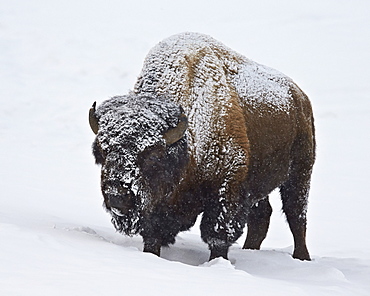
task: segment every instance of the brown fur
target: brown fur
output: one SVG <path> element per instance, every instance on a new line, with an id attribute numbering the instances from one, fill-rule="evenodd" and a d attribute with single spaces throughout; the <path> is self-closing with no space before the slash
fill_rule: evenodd
<path id="1" fill-rule="evenodd" d="M 268 194 L 276 188 L 280 189 L 283 206 L 295 243 L 293 257 L 303 260 L 310 260 L 305 240 L 306 230 L 306 213 L 311 174 L 315 158 L 315 134 L 311 104 L 306 96 L 292 80 L 282 74 L 247 59 L 207 36 L 196 34 L 180 34 L 162 42 L 149 53 L 130 99 L 139 103 L 147 95 L 182 108 L 188 120 L 188 128 L 184 137 L 175 143 L 165 146 L 159 144 L 138 155 L 138 163 L 146 181 L 146 188 L 151 194 L 151 199 L 142 212 L 139 231 L 144 241 L 144 251 L 159 255 L 161 245 L 172 244 L 178 232 L 189 229 L 194 223 L 198 215 L 202 212 L 201 232 L 202 238 L 209 246 L 211 252 L 210 259 L 220 256 L 227 258 L 228 247 L 241 236 L 245 223 L 248 223 L 248 233 L 244 248 L 258 249 L 266 235 L 272 210 L 268 200 Z M 177 158 L 171 159 L 170 149 L 177 149 Z M 168 171 L 176 172 L 176 178 L 168 177 Z M 158 160 L 152 167 L 148 165 L 153 157 Z M 179 167 L 172 167 L 175 159 Z M 241 89 L 246 85 L 246 93 Z M 96 152 L 97 159 L 101 156 Z"/>

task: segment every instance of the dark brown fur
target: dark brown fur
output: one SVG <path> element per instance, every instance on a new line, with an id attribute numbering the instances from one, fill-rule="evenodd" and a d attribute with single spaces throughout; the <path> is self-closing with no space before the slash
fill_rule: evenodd
<path id="1" fill-rule="evenodd" d="M 96 116 L 100 128 L 93 149 L 96 160 L 102 167 L 102 186 L 106 209 L 112 214 L 112 220 L 117 230 L 127 234 L 138 233 L 143 237 L 144 251 L 160 255 L 160 247 L 173 243 L 178 232 L 190 229 L 199 214 L 203 213 L 200 227 L 202 239 L 207 243 L 211 252 L 210 259 L 220 256 L 227 258 L 228 249 L 242 234 L 244 226 L 248 225 L 247 237 L 243 249 L 259 249 L 267 233 L 272 210 L 267 196 L 276 188 L 280 189 L 285 214 L 294 238 L 294 259 L 311 260 L 306 245 L 306 214 L 311 174 L 315 158 L 315 133 L 311 105 L 307 97 L 294 82 L 281 74 L 255 74 L 270 77 L 263 81 L 267 84 L 275 80 L 287 89 L 289 108 L 285 109 L 263 96 L 271 95 L 269 91 L 257 93 L 255 98 L 240 95 L 233 80 L 237 75 L 241 64 L 257 72 L 264 67 L 247 60 L 205 35 L 183 35 L 168 43 L 163 42 L 147 57 L 142 73 L 137 82 L 134 93 L 122 98 L 122 102 L 130 102 L 132 110 L 138 110 L 147 103 L 157 107 L 164 103 L 169 111 L 183 108 L 189 124 L 187 131 L 179 141 L 165 145 L 163 139 L 133 155 L 139 172 L 138 183 L 141 187 L 138 195 L 129 193 L 132 185 L 123 184 L 117 176 L 127 169 L 117 164 L 125 162 L 126 154 L 119 151 L 130 146 L 126 139 L 133 145 L 137 134 L 154 134 L 150 127 L 133 131 L 115 148 L 103 148 L 103 143 L 110 132 L 109 121 L 105 117 L 111 105 L 113 110 L 119 107 L 120 101 L 106 102 L 104 108 L 99 108 Z M 176 121 L 175 115 L 167 116 L 167 111 L 157 116 L 170 122 Z M 140 196 L 146 197 L 145 206 L 140 209 Z M 139 217 L 134 227 L 130 223 L 130 217 Z M 163 49 L 177 53 L 170 55 L 162 54 Z M 133 116 L 141 117 L 140 111 L 135 111 Z M 115 215 L 113 208 L 121 211 L 120 215 Z M 109 161 L 112 149 L 116 156 Z M 113 191 L 126 193 L 111 195 Z M 160 129 L 166 134 L 167 126 Z M 111 171 L 118 173 L 109 176 Z M 276 98 L 280 95 L 277 89 Z"/>

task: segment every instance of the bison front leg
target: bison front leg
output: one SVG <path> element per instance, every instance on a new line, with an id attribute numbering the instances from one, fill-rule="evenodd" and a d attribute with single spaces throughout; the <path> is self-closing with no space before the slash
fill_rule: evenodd
<path id="1" fill-rule="evenodd" d="M 245 222 L 244 215 L 241 215 L 243 211 L 238 211 L 234 203 L 227 203 L 225 198 L 220 197 L 218 201 L 207 205 L 203 215 L 200 227 L 201 231 L 201 236 L 204 242 L 208 244 L 210 251 L 210 260 L 219 257 L 226 259 L 228 259 L 228 251 L 230 246 L 241 236 Z"/>
<path id="2" fill-rule="evenodd" d="M 160 240 L 151 239 L 148 239 L 144 240 L 144 245 L 143 252 L 151 253 L 158 256 L 158 257 L 160 256 L 161 244 L 159 241 Z"/>
<path id="3" fill-rule="evenodd" d="M 208 213 L 204 212 L 200 227 L 201 231 L 201 236 L 204 242 L 207 243 L 210 251 L 210 255 L 209 260 L 212 260 L 216 258 L 221 257 L 228 260 L 228 250 L 232 243 L 228 240 L 227 234 L 224 227 L 217 222 L 217 219 Z"/>
<path id="4" fill-rule="evenodd" d="M 247 237 L 243 249 L 254 249 L 259 250 L 262 242 L 265 238 L 269 227 L 272 210 L 268 197 L 265 198 L 254 205 L 249 209 L 247 220 L 248 229 L 247 232 Z"/>
<path id="5" fill-rule="evenodd" d="M 179 232 L 182 225 L 179 221 L 179 217 L 171 209 L 165 208 L 165 210 L 160 211 L 158 209 L 152 213 L 147 215 L 143 221 L 142 226 L 142 230 L 140 233 L 143 239 L 144 245 L 143 251 L 154 254 L 160 256 L 161 247 L 170 245 L 175 243 L 175 237 Z"/>

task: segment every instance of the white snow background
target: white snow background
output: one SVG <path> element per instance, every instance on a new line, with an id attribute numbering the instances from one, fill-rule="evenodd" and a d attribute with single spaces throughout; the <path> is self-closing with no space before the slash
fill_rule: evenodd
<path id="1" fill-rule="evenodd" d="M 317 295 L 370 295 L 370 180 L 369 134 L 370 122 L 370 5 L 369 0 L 312 0 L 308 1 L 286 0 L 237 1 L 109 0 L 105 1 L 83 0 L 44 1 L 40 0 L 0 0 L 0 295 L 7 295 Z M 293 239 L 280 209 L 281 203 L 276 192 L 271 197 L 274 209 L 269 233 L 260 251 L 241 250 L 245 235 L 230 250 L 230 261 L 218 259 L 208 262 L 208 247 L 200 240 L 198 227 L 178 236 L 176 244 L 163 250 L 162 258 L 142 253 L 141 237 L 129 238 L 115 232 L 108 214 L 103 210 L 99 184 L 100 170 L 95 164 L 90 148 L 94 137 L 88 123 L 88 110 L 95 99 L 99 103 L 112 96 L 125 94 L 132 88 L 148 50 L 167 36 L 184 31 L 193 31 L 208 34 L 249 58 L 283 72 L 295 80 L 311 99 L 315 112 L 318 145 L 308 212 L 308 247 L 313 260 L 306 262 L 291 259 Z"/>

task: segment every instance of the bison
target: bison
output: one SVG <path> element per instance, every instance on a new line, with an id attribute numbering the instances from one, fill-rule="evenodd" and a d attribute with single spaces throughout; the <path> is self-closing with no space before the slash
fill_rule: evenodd
<path id="1" fill-rule="evenodd" d="M 303 91 L 288 77 L 277 71 L 252 61 L 230 49 L 208 36 L 194 33 L 183 33 L 168 38 L 156 45 L 146 57 L 143 68 L 132 91 L 127 95 L 114 97 L 105 101 L 96 109 L 95 102 L 89 113 L 90 126 L 96 135 L 92 148 L 96 163 L 101 165 L 101 189 L 104 199 L 104 206 L 111 215 L 113 224 L 117 231 L 127 235 L 139 234 L 143 237 L 144 251 L 159 255 L 161 247 L 173 244 L 178 233 L 190 229 L 194 224 L 199 214 L 203 213 L 200 226 L 202 240 L 207 243 L 210 250 L 210 260 L 220 256 L 227 259 L 229 247 L 240 237 L 246 224 L 248 228 L 247 236 L 243 249 L 259 249 L 267 233 L 272 209 L 267 196 L 275 189 L 279 188 L 285 214 L 294 239 L 293 257 L 303 260 L 311 260 L 306 245 L 306 214 L 311 174 L 315 158 L 315 145 L 314 122 L 310 101 Z"/>

